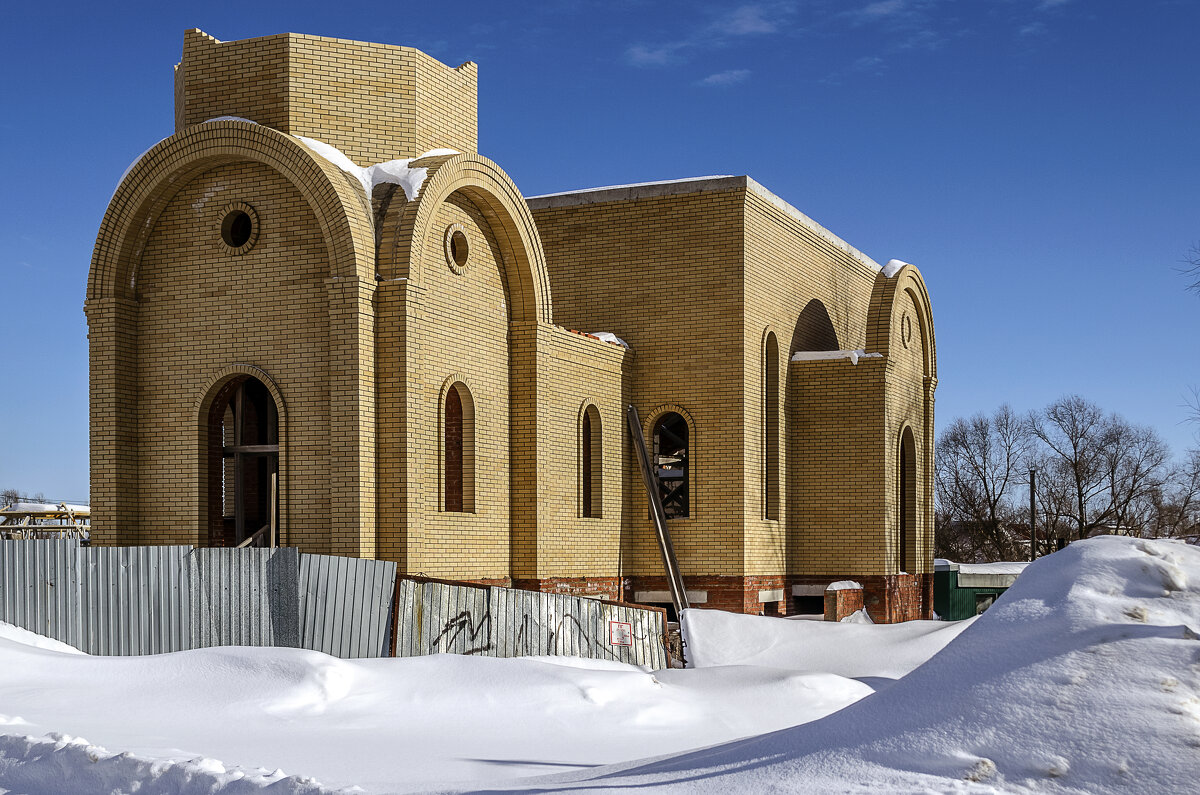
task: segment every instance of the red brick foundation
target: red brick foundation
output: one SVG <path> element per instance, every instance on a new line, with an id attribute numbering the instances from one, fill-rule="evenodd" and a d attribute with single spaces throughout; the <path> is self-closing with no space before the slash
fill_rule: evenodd
<path id="1" fill-rule="evenodd" d="M 842 574 L 818 576 L 734 576 L 684 577 L 687 591 L 705 591 L 708 600 L 691 606 L 755 615 L 771 614 L 790 615 L 795 612 L 792 591 L 792 585 L 808 585 L 813 587 L 814 595 L 824 597 L 824 587 L 838 580 L 853 580 L 862 584 L 861 603 L 854 610 L 865 607 L 875 623 L 891 623 L 932 617 L 933 574 L 907 575 L 871 575 Z M 621 601 L 635 602 L 635 593 L 650 591 L 668 592 L 669 588 L 666 577 L 631 577 L 624 580 Z M 759 602 L 759 592 L 781 590 L 783 598 L 780 602 Z"/>
<path id="2" fill-rule="evenodd" d="M 687 591 L 705 591 L 708 600 L 691 606 L 755 615 L 790 615 L 795 612 L 792 585 L 808 585 L 825 599 L 824 587 L 837 580 L 853 580 L 863 584 L 863 590 L 845 592 L 860 594 L 858 604 L 850 609 L 851 597 L 837 597 L 846 601 L 835 606 L 836 619 L 830 619 L 826 605 L 826 620 L 837 620 L 865 606 L 875 623 L 890 623 L 931 617 L 933 600 L 933 575 L 865 575 L 846 574 L 835 576 L 713 576 L 684 578 Z M 666 577 L 579 577 L 575 578 L 507 579 L 472 580 L 477 584 L 509 587 L 540 592 L 593 597 L 616 601 L 634 602 L 636 593 L 649 591 L 670 592 Z M 781 591 L 783 599 L 760 603 L 760 593 L 766 591 Z"/>
<path id="3" fill-rule="evenodd" d="M 791 611 L 789 594 L 784 576 L 748 577 L 727 576 L 685 577 L 685 588 L 690 592 L 703 591 L 708 596 L 706 601 L 691 606 L 750 614 L 763 614 L 766 603 L 759 602 L 759 591 L 782 590 L 783 599 L 777 603 L 775 608 L 781 616 Z M 670 591 L 666 577 L 632 577 L 625 580 L 624 601 L 634 601 L 637 592 L 656 591 L 663 592 Z"/>
<path id="4" fill-rule="evenodd" d="M 850 615 L 862 609 L 864 605 L 862 588 L 846 588 L 837 590 L 826 590 L 824 595 L 825 621 L 840 621 Z"/>
<path id="5" fill-rule="evenodd" d="M 620 578 L 612 577 L 583 577 L 575 578 L 516 579 L 512 581 L 512 587 L 520 589 L 548 593 L 593 597 L 614 601 L 622 601 L 622 582 Z"/>

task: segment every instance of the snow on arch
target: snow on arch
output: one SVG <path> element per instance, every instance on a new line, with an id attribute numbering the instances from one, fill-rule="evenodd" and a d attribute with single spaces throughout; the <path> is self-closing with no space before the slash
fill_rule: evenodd
<path id="1" fill-rule="evenodd" d="M 410 163 L 429 157 L 453 155 L 461 154 L 458 150 L 443 148 L 432 149 L 414 158 L 391 160 L 365 167 L 360 167 L 336 147 L 319 140 L 302 136 L 295 136 L 308 148 L 331 163 L 359 180 L 368 198 L 372 196 L 374 188 L 381 184 L 396 184 L 403 189 L 409 202 L 418 197 L 428 175 L 428 168 L 410 167 Z"/>

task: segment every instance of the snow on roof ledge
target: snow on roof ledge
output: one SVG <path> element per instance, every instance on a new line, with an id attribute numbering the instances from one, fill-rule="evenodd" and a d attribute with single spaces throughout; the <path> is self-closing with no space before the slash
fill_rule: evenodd
<path id="1" fill-rule="evenodd" d="M 883 275 L 887 278 L 893 278 L 900 269 L 911 264 L 898 259 L 890 259 L 882 269 Z"/>
<path id="2" fill-rule="evenodd" d="M 713 175 L 672 180 L 599 187 L 527 197 L 528 206 L 534 210 L 616 201 L 624 201 L 705 191 L 723 191 L 743 188 L 767 202 L 832 245 L 873 270 L 882 271 L 879 264 L 816 222 L 749 176 Z"/>
<path id="3" fill-rule="evenodd" d="M 525 199 L 532 205 L 535 201 L 539 207 L 564 206 L 627 199 L 642 198 L 708 190 L 720 190 L 727 189 L 729 181 L 739 181 L 747 178 L 728 175 L 709 175 L 670 180 L 642 182 L 608 186 L 603 186 L 531 196 Z M 578 201 L 570 201 L 575 197 L 583 197 Z M 564 201 L 553 201 L 557 199 L 569 199 Z"/>
<path id="4" fill-rule="evenodd" d="M 615 344 L 627 349 L 629 348 L 628 343 L 611 332 L 601 331 L 596 332 L 590 332 L 589 335 L 597 338 L 605 342 Z"/>
<path id="5" fill-rule="evenodd" d="M 844 580 L 831 583 L 826 587 L 825 591 L 856 590 L 862 590 L 863 586 L 858 582 L 850 580 Z"/>
<path id="6" fill-rule="evenodd" d="M 414 158 L 392 160 L 361 168 L 336 147 L 319 140 L 302 136 L 294 136 L 313 152 L 352 176 L 356 177 L 363 186 L 366 196 L 370 199 L 376 186 L 380 184 L 396 184 L 402 188 L 408 200 L 413 201 L 418 197 L 427 177 L 428 169 L 421 167 L 412 167 L 411 163 L 430 157 L 461 154 L 457 150 L 442 148 L 430 150 Z"/>
<path id="7" fill-rule="evenodd" d="M 856 365 L 861 358 L 882 358 L 882 353 L 868 353 L 861 349 L 854 350 L 824 351 L 798 351 L 791 358 L 791 362 L 815 361 L 845 359 L 850 359 L 852 364 Z"/>

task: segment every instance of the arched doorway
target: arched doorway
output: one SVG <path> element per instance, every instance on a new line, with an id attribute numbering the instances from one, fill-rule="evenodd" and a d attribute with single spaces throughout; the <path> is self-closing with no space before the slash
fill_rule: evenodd
<path id="1" fill-rule="evenodd" d="M 278 409 L 270 392 L 262 381 L 248 374 L 232 379 L 221 386 L 210 407 L 208 425 L 209 545 L 223 547 L 243 545 L 264 546 L 269 545 L 272 523 L 278 524 L 278 489 L 277 484 L 279 456 Z"/>

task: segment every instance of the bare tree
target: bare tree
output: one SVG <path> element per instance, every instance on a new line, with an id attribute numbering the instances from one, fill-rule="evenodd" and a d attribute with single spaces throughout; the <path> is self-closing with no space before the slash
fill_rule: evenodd
<path id="1" fill-rule="evenodd" d="M 1152 427 L 1132 425 L 1120 416 L 1110 416 L 1102 444 L 1105 478 L 1108 484 L 1108 509 L 1116 532 L 1138 532 L 1146 526 L 1149 506 L 1145 498 L 1155 491 L 1160 491 L 1167 478 L 1170 453 L 1166 444 Z"/>
<path id="2" fill-rule="evenodd" d="M 1161 487 L 1150 491 L 1146 498 L 1148 519 L 1145 533 L 1152 537 L 1171 537 L 1184 538 L 1193 543 L 1200 541 L 1200 449 L 1189 450 L 1182 462 L 1172 468 Z"/>
<path id="3" fill-rule="evenodd" d="M 935 541 L 940 555 L 967 562 L 1010 559 L 1019 553 L 1019 541 L 1014 537 L 1013 528 L 1016 511 L 1012 500 L 1013 492 L 1021 483 L 1022 464 L 1029 456 L 1030 439 L 1025 423 L 1005 404 L 991 415 L 977 414 L 968 419 L 957 418 L 938 440 L 936 447 L 935 484 L 938 506 Z"/>
<path id="4" fill-rule="evenodd" d="M 1057 506 L 1067 509 L 1067 515 L 1074 521 L 1077 539 L 1085 538 L 1111 518 L 1111 507 L 1096 502 L 1107 492 L 1106 461 L 1103 446 L 1108 430 L 1108 422 L 1101 408 L 1077 395 L 1072 395 L 1057 400 L 1039 412 L 1031 412 L 1027 421 L 1030 431 L 1046 450 L 1043 458 L 1047 485 L 1062 487 L 1071 497 L 1071 506 Z"/>
<path id="5" fill-rule="evenodd" d="M 1200 243 L 1193 245 L 1183 260 L 1183 265 L 1177 269 L 1180 273 L 1184 274 L 1186 278 L 1192 279 L 1187 289 L 1200 294 Z"/>
<path id="6" fill-rule="evenodd" d="M 1035 493 L 1036 529 L 1039 556 L 1063 547 L 1070 541 L 1075 532 L 1075 500 L 1070 477 L 1064 475 L 1065 471 L 1049 452 L 1039 447 L 1035 447 L 1028 461 L 1028 467 L 1037 469 L 1039 474 Z"/>

